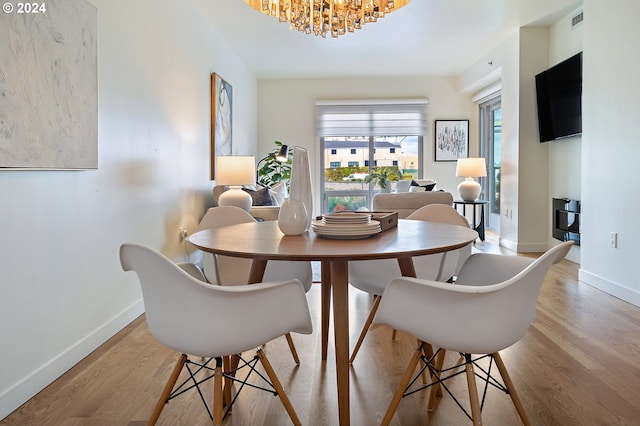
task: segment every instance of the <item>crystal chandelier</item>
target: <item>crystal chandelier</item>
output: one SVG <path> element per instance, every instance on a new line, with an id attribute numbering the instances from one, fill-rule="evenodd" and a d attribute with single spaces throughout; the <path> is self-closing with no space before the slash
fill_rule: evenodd
<path id="1" fill-rule="evenodd" d="M 386 14 L 405 6 L 410 0 L 243 0 L 252 8 L 264 13 L 278 18 L 280 22 L 290 22 L 290 28 L 309 34 L 325 37 L 329 34 L 335 38 L 348 32 L 353 32 L 357 29 L 361 29 L 364 24 L 371 22 L 376 22 L 378 18 L 383 18 Z"/>

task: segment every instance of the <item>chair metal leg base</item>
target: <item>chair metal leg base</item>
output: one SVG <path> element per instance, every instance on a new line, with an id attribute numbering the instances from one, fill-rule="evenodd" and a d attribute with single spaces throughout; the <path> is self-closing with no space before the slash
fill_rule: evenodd
<path id="1" fill-rule="evenodd" d="M 445 350 L 439 349 L 434 353 L 426 348 L 424 343 L 421 343 L 413 355 L 390 404 L 381 425 L 389 424 L 402 398 L 425 389 L 431 387 L 428 410 L 433 410 L 437 393 L 440 388 L 444 389 L 453 399 L 475 426 L 482 425 L 482 419 L 481 414 L 489 384 L 509 395 L 523 424 L 527 426 L 531 424 L 526 414 L 522 403 L 501 358 L 499 353 L 481 355 L 474 358 L 469 354 L 462 354 L 464 360 L 451 367 L 443 368 Z M 470 398 L 471 414 L 467 411 L 446 385 L 444 381 L 465 373 Z M 425 370 L 429 370 L 431 378 L 431 383 L 416 387 L 414 386 Z M 479 400 L 476 382 L 476 376 L 484 382 L 482 401 Z M 494 360 L 504 383 L 500 383 L 491 373 Z M 478 361 L 489 358 L 488 368 L 481 366 Z M 425 364 L 418 372 L 414 373 L 420 359 Z M 434 354 L 428 358 L 427 354 Z"/>
<path id="2" fill-rule="evenodd" d="M 239 354 L 233 356 L 232 362 L 221 357 L 215 359 L 216 366 L 212 368 L 208 365 L 214 357 L 206 359 L 202 362 L 191 361 L 186 354 L 181 354 L 168 380 L 149 420 L 147 425 L 155 425 L 165 405 L 171 400 L 195 388 L 201 399 L 209 417 L 215 425 L 221 425 L 224 419 L 229 414 L 234 403 L 245 386 L 269 392 L 279 397 L 295 426 L 301 424 L 273 369 L 262 349 L 258 348 L 255 356 L 249 360 L 245 360 Z M 200 385 L 211 379 L 214 383 L 213 412 L 210 408 L 202 392 Z M 182 383 L 176 386 L 177 381 L 184 367 L 190 375 Z M 263 386 L 249 381 L 249 377 L 253 374 L 257 375 L 264 382 Z M 239 383 L 240 385 L 233 397 L 231 391 L 231 383 Z M 266 372 L 266 376 L 255 368 L 258 362 L 261 362 Z M 246 375 L 242 378 L 236 378 L 237 372 L 247 369 Z"/>

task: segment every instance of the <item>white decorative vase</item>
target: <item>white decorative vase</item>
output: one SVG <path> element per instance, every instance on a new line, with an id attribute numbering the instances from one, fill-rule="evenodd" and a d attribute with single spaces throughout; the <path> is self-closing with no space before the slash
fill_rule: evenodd
<path id="1" fill-rule="evenodd" d="M 307 221 L 308 217 L 305 205 L 302 201 L 286 198 L 280 208 L 278 216 L 278 228 L 286 235 L 299 235 L 305 232 L 307 228 Z"/>
<path id="2" fill-rule="evenodd" d="M 298 146 L 294 147 L 291 173 L 290 186 L 290 192 L 289 197 L 293 200 L 302 201 L 305 206 L 307 214 L 307 221 L 305 230 L 309 229 L 313 219 L 313 202 L 311 180 L 309 161 L 307 150 Z"/>

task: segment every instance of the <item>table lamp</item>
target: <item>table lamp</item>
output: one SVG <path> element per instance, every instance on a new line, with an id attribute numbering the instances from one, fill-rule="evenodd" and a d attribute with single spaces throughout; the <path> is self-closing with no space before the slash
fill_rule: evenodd
<path id="1" fill-rule="evenodd" d="M 255 185 L 255 158 L 252 156 L 218 156 L 216 159 L 216 170 L 215 168 L 216 185 L 227 185 L 231 188 L 221 194 L 218 200 L 218 206 L 235 206 L 243 209 L 248 212 L 251 208 L 252 202 L 251 196 L 246 192 L 242 190 L 242 185 Z"/>
<path id="2" fill-rule="evenodd" d="M 288 161 L 288 146 L 283 144 L 280 149 L 277 155 L 276 156 L 276 160 L 281 163 L 284 163 Z"/>
<path id="3" fill-rule="evenodd" d="M 459 195 L 463 201 L 475 201 L 481 193 L 481 185 L 473 179 L 476 177 L 486 177 L 486 169 L 485 158 L 460 158 L 457 160 L 456 175 L 458 177 L 465 177 L 465 180 L 459 184 L 458 189 Z"/>
<path id="4" fill-rule="evenodd" d="M 288 145 L 283 144 L 280 148 L 276 154 L 275 151 L 269 153 L 264 157 L 258 161 L 256 169 L 257 179 L 258 183 L 262 184 L 265 186 L 269 186 L 273 185 L 278 182 L 261 182 L 259 178 L 259 174 L 261 169 L 261 164 L 267 160 L 269 160 L 269 170 L 272 170 L 266 174 L 268 174 L 268 180 L 270 180 L 271 172 L 282 175 L 282 164 L 289 162 L 289 150 Z M 275 159 L 276 162 L 281 166 L 279 171 L 277 167 L 274 171 L 273 169 L 273 164 L 271 159 Z"/>

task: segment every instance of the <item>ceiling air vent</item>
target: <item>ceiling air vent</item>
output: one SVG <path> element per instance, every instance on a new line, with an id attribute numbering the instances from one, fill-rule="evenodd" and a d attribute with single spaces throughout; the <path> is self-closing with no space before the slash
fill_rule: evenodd
<path id="1" fill-rule="evenodd" d="M 584 18 L 583 16 L 583 12 L 581 12 L 571 18 L 572 23 L 571 28 L 573 29 L 582 23 Z"/>

